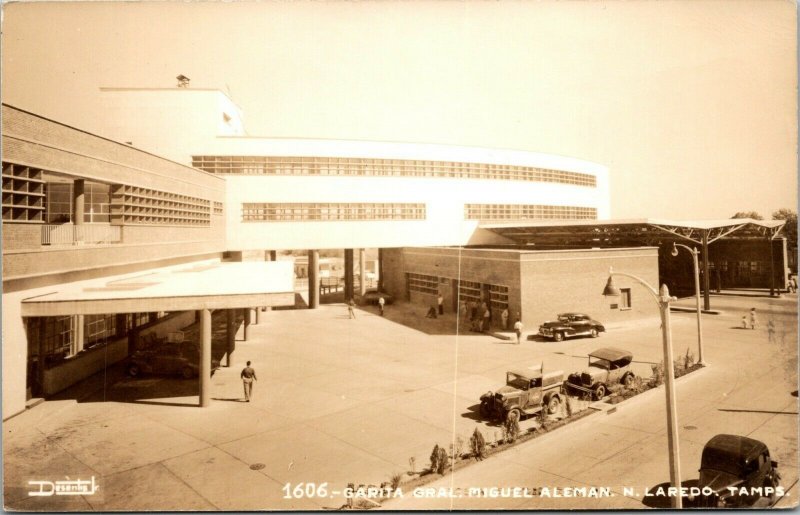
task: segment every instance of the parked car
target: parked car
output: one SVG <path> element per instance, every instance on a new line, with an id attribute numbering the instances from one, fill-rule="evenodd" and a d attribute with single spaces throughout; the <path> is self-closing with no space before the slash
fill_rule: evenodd
<path id="1" fill-rule="evenodd" d="M 541 367 L 532 367 L 526 370 L 507 371 L 506 385 L 501 387 L 495 392 L 490 391 L 480 397 L 480 412 L 483 417 L 504 420 L 513 416 L 518 420 L 524 415 L 530 415 L 538 413 L 543 409 L 552 414 L 557 412 L 563 399 L 563 388 L 564 372 L 559 370 L 543 374 Z"/>
<path id="2" fill-rule="evenodd" d="M 708 441 L 702 452 L 700 469 L 699 486 L 705 494 L 695 502 L 701 507 L 750 507 L 762 498 L 768 498 L 771 502 L 776 496 L 784 494 L 780 481 L 780 476 L 777 469 L 778 462 L 771 460 L 767 446 L 761 441 L 738 435 L 718 434 Z"/>
<path id="3" fill-rule="evenodd" d="M 588 393 L 596 400 L 600 400 L 606 395 L 609 385 L 620 383 L 629 388 L 634 385 L 635 376 L 630 367 L 632 360 L 632 353 L 626 350 L 609 347 L 601 348 L 589 353 L 587 369 L 583 372 L 570 374 L 567 381 L 567 386 L 569 390 Z"/>
<path id="4" fill-rule="evenodd" d="M 188 379 L 198 376 L 199 372 L 200 353 L 197 344 L 189 340 L 177 343 L 166 343 L 150 349 L 137 351 L 129 358 L 126 367 L 127 372 L 132 378 L 145 374 L 180 375 L 184 378 Z M 212 358 L 211 369 L 212 375 L 220 366 L 220 361 Z"/>
<path id="5" fill-rule="evenodd" d="M 389 294 L 385 292 L 380 292 L 376 289 L 372 289 L 366 291 L 362 298 L 362 304 L 377 305 L 380 297 L 383 297 L 386 305 L 393 304 L 393 297 Z"/>
<path id="6" fill-rule="evenodd" d="M 544 337 L 553 339 L 555 341 L 561 341 L 568 337 L 581 336 L 590 336 L 594 338 L 598 337 L 600 332 L 605 332 L 605 328 L 601 323 L 582 313 L 563 313 L 558 315 L 556 321 L 545 321 L 539 328 L 539 334 Z"/>

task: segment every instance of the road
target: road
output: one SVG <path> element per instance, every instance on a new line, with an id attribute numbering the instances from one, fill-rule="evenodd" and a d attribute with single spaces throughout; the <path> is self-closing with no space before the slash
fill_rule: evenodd
<path id="1" fill-rule="evenodd" d="M 664 390 L 660 388 L 624 403 L 615 413 L 595 415 L 464 468 L 424 486 L 435 490 L 418 493 L 443 494 L 432 498 L 415 497 L 413 490 L 384 504 L 382 508 L 394 510 L 440 509 L 637 509 L 648 503 L 668 506 L 668 500 L 643 496 L 656 492 L 656 486 L 669 481 Z M 715 307 L 724 311 L 721 315 L 704 317 L 708 368 L 677 380 L 681 480 L 697 480 L 702 445 L 719 432 L 744 435 L 766 442 L 778 463 L 787 496 L 778 501 L 777 507 L 797 506 L 797 437 L 798 419 L 796 333 L 796 300 L 793 296 L 775 300 L 732 297 L 715 299 Z M 555 489 L 589 487 L 610 487 L 613 496 L 599 498 L 538 496 L 510 498 L 469 497 L 469 488 L 512 487 L 547 487 L 551 496 Z M 753 331 L 736 328 L 741 316 L 752 306 L 757 306 L 760 327 Z M 451 493 L 460 493 L 462 497 L 450 497 Z"/>

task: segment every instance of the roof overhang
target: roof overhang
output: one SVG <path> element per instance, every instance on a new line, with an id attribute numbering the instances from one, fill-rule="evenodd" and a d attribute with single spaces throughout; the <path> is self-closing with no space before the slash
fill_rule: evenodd
<path id="1" fill-rule="evenodd" d="M 479 224 L 479 228 L 491 231 L 524 245 L 541 244 L 600 246 L 642 244 L 657 245 L 665 240 L 688 241 L 701 246 L 704 239 L 710 243 L 722 238 L 751 239 L 776 238 L 786 222 L 781 220 L 768 220 L 740 219 L 678 221 L 661 219 L 582 220 L 549 220 L 504 222 L 500 223 L 486 222 Z"/>
<path id="2" fill-rule="evenodd" d="M 293 306 L 295 302 L 293 279 L 293 264 L 289 261 L 270 262 L 247 262 L 227 263 L 215 262 L 158 271 L 111 281 L 94 281 L 90 283 L 75 283 L 58 286 L 58 290 L 22 300 L 22 316 L 31 317 L 174 311 L 209 309 L 233 309 L 262 306 Z"/>

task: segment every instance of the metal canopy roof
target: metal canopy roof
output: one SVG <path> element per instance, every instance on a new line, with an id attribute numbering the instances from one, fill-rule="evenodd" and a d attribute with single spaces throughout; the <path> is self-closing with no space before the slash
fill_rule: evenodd
<path id="1" fill-rule="evenodd" d="M 105 280 L 59 285 L 59 290 L 22 300 L 22 316 L 62 316 L 80 314 L 100 314 L 195 310 L 204 309 L 230 309 L 263 306 L 279 306 L 294 305 L 295 299 L 292 262 L 287 261 L 271 262 L 243 262 L 231 263 L 209 262 L 178 268 L 166 269 L 146 274 L 109 281 Z"/>
<path id="2" fill-rule="evenodd" d="M 479 224 L 480 228 L 489 230 L 523 245 L 539 244 L 543 245 L 586 246 L 657 245 L 665 241 L 679 240 L 688 241 L 701 246 L 706 238 L 706 245 L 722 238 L 751 239 L 773 239 L 779 234 L 786 221 L 776 220 L 767 221 L 744 218 L 739 219 L 680 221 L 657 219 L 520 221 L 496 223 L 488 222 Z"/>

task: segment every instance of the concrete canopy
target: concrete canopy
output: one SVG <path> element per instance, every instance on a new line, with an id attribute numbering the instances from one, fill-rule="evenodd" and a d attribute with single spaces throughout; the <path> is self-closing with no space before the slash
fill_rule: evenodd
<path id="1" fill-rule="evenodd" d="M 22 315 L 28 317 L 104 314 L 213 309 L 231 309 L 261 306 L 292 306 L 295 302 L 292 262 L 240 262 L 232 263 L 208 262 L 104 282 L 98 281 L 89 285 L 61 285 L 59 290 L 22 300 Z"/>
<path id="2" fill-rule="evenodd" d="M 745 218 L 739 219 L 681 221 L 658 219 L 587 220 L 522 221 L 499 223 L 480 223 L 479 228 L 489 230 L 523 245 L 605 246 L 654 245 L 664 241 L 682 241 L 702 245 L 704 238 L 707 245 L 721 238 L 754 239 L 775 238 L 780 232 L 786 221 L 776 220 L 767 221 Z"/>

